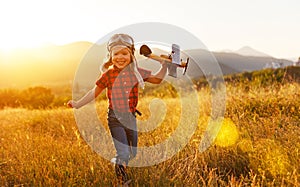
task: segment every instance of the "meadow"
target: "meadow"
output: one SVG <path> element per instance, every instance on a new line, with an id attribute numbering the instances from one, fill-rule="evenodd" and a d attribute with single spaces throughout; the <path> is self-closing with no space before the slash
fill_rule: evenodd
<path id="1" fill-rule="evenodd" d="M 199 145 L 210 117 L 211 91 L 207 86 L 200 84 L 197 90 L 200 111 L 197 128 L 186 146 L 171 158 L 161 163 L 146 167 L 131 167 L 127 168 L 132 181 L 131 186 L 300 186 L 300 83 L 291 79 L 285 82 L 275 77 L 276 81 L 264 82 L 260 79 L 246 80 L 239 82 L 233 80 L 226 82 L 226 109 L 223 123 L 215 142 L 204 152 L 199 152 Z M 74 110 L 62 106 L 40 109 L 19 107 L 15 108 L 7 107 L 0 110 L 0 186 L 117 186 L 112 164 L 97 154 L 92 149 L 83 139 L 79 131 L 74 118 Z M 176 129 L 181 113 L 181 109 L 173 110 L 179 106 L 177 96 L 170 96 L 166 95 L 161 98 L 165 102 L 167 109 L 166 115 L 159 127 L 149 133 L 139 133 L 139 146 L 152 145 L 165 140 Z M 151 114 L 148 106 L 153 97 L 146 94 L 139 100 L 139 109 L 144 113 L 139 119 L 148 119 Z M 102 99 L 97 101 L 97 106 L 99 119 L 105 122 L 107 102 Z"/>

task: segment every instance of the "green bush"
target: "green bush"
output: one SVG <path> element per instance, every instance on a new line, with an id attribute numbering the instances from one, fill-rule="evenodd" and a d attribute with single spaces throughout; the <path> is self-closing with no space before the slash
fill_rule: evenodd
<path id="1" fill-rule="evenodd" d="M 20 105 L 20 92 L 18 90 L 12 89 L 5 89 L 0 91 L 0 109 L 3 109 L 5 107 L 13 107 L 11 108 L 19 107 Z"/>
<path id="2" fill-rule="evenodd" d="M 0 99 L 1 97 L 0 104 L 0 109 L 2 109 L 6 107 L 16 108 L 18 107 L 22 107 L 32 109 L 44 109 L 53 106 L 53 102 L 55 98 L 54 94 L 52 93 L 51 89 L 38 86 L 39 87 L 31 87 L 24 90 L 8 89 L 6 89 L 0 90 Z"/>
<path id="3" fill-rule="evenodd" d="M 50 106 L 54 99 L 54 94 L 52 94 L 51 89 L 42 87 L 32 87 L 25 90 L 21 93 L 22 103 L 23 106 L 27 108 L 34 109 L 46 108 Z"/>

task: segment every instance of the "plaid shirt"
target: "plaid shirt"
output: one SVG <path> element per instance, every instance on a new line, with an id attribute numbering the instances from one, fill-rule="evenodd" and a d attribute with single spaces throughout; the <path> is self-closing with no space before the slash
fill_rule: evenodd
<path id="1" fill-rule="evenodd" d="M 101 75 L 101 77 L 97 80 L 96 85 L 102 89 L 107 88 L 107 95 L 109 102 L 109 108 L 115 110 L 119 112 L 135 112 L 138 101 L 138 82 L 136 77 L 133 73 L 128 66 L 122 70 L 121 70 L 114 66 L 112 69 L 110 69 Z M 151 71 L 146 70 L 139 68 L 138 70 L 145 81 L 151 74 Z"/>

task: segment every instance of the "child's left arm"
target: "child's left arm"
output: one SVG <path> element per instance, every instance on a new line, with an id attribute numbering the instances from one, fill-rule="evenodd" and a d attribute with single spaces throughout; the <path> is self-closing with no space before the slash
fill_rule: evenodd
<path id="1" fill-rule="evenodd" d="M 78 109 L 92 101 L 101 93 L 103 89 L 102 89 L 97 86 L 96 86 L 93 88 L 85 94 L 82 98 L 77 101 L 71 100 L 67 103 L 67 107 L 68 105 L 69 107 Z"/>

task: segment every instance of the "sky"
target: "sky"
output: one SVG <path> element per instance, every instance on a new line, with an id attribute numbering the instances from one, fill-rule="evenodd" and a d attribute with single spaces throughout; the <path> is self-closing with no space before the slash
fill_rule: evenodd
<path id="1" fill-rule="evenodd" d="M 170 24 L 183 28 L 194 35 L 202 41 L 210 51 L 237 50 L 244 46 L 249 46 L 257 50 L 278 58 L 298 58 L 300 55 L 300 1 L 296 0 L 191 0 L 176 0 L 170 1 L 154 0 L 150 1 L 134 0 L 107 0 L 105 1 L 99 0 L 0 0 L 0 49 L 5 50 L 10 50 L 16 48 L 30 48 L 48 44 L 62 45 L 74 42 L 81 41 L 97 42 L 103 36 L 115 30 L 128 25 L 145 22 L 158 22 Z"/>

